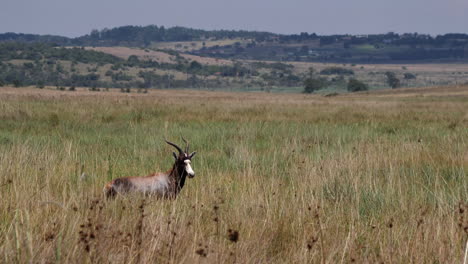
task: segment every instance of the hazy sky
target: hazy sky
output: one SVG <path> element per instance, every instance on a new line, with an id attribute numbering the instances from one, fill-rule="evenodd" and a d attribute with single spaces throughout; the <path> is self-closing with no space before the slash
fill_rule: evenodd
<path id="1" fill-rule="evenodd" d="M 0 0 L 0 33 L 10 32 L 62 35 L 72 37 L 88 34 L 92 29 L 100 29 L 126 25 L 144 25 L 184 26 L 203 29 L 240 29 L 266 31 L 289 34 L 304 32 L 323 34 L 366 34 L 394 32 L 400 33 L 415 32 L 432 34 L 457 33 L 468 33 L 468 0 L 295 0 L 284 1 L 274 0 L 233 0 L 229 1 L 215 0 L 93 0 Z"/>

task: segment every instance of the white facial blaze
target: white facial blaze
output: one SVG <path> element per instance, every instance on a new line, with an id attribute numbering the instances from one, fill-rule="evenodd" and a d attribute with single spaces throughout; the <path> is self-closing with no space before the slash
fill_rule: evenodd
<path id="1" fill-rule="evenodd" d="M 192 176 L 196 174 L 195 173 L 192 168 L 190 164 L 191 164 L 191 161 L 190 160 L 186 160 L 184 161 L 185 165 L 185 169 L 188 174 Z"/>

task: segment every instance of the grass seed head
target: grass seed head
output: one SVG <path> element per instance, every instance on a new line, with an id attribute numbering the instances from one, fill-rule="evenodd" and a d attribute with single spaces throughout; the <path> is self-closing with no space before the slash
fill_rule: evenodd
<path id="1" fill-rule="evenodd" d="M 236 230 L 229 229 L 228 232 L 228 238 L 230 241 L 235 243 L 238 242 L 239 238 L 239 232 Z"/>
<path id="2" fill-rule="evenodd" d="M 202 257 L 207 257 L 207 251 L 206 253 L 205 249 L 201 248 L 199 249 L 198 249 L 194 252 L 197 254 Z"/>

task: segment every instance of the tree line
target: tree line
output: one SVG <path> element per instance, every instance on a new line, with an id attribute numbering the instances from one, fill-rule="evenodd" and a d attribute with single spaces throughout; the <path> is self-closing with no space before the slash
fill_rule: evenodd
<path id="1" fill-rule="evenodd" d="M 239 30 L 204 30 L 178 26 L 174 27 L 167 27 L 154 25 L 142 26 L 133 26 L 129 25 L 114 28 L 94 29 L 88 34 L 75 38 L 71 38 L 60 36 L 13 33 L 11 32 L 0 34 L 0 42 L 10 41 L 23 42 L 45 42 L 63 46 L 67 45 L 84 46 L 133 46 L 144 47 L 149 45 L 153 42 L 188 41 L 198 41 L 210 39 L 214 40 L 227 39 L 249 39 L 258 42 L 262 42 L 266 41 L 283 43 L 294 42 L 305 42 L 313 40 L 319 40 L 322 46 L 330 45 L 336 43 L 343 43 L 345 48 L 355 45 L 361 45 L 366 44 L 373 45 L 377 45 L 389 44 L 395 46 L 409 45 L 416 49 L 417 46 L 446 47 L 458 48 L 465 47 L 468 43 L 468 34 L 456 33 L 450 33 L 442 35 L 432 36 L 427 34 L 411 33 L 400 34 L 391 32 L 384 34 L 354 35 L 345 34 L 339 35 L 318 35 L 314 33 L 303 32 L 299 34 L 278 34 L 267 32 Z"/>
<path id="2" fill-rule="evenodd" d="M 184 27 L 167 27 L 154 25 L 144 26 L 133 26 L 129 25 L 109 29 L 105 28 L 100 30 L 94 29 L 88 34 L 74 38 L 69 38 L 60 36 L 42 35 L 14 33 L 6 33 L 0 34 L 0 42 L 10 41 L 21 42 L 44 42 L 53 43 L 57 45 L 96 46 L 132 46 L 145 47 L 154 42 L 183 41 L 194 41 L 210 39 L 216 40 L 221 39 L 233 39 L 237 38 L 252 39 L 259 41 L 263 41 L 275 38 L 278 34 L 266 32 L 239 30 L 207 30 L 195 29 Z"/>

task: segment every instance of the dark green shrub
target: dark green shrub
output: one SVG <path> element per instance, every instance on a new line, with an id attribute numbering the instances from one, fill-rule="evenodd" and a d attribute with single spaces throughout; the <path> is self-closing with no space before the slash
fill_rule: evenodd
<path id="1" fill-rule="evenodd" d="M 404 79 L 408 80 L 412 79 L 416 79 L 416 75 L 415 75 L 411 73 L 404 73 Z"/>
<path id="2" fill-rule="evenodd" d="M 44 81 L 41 80 L 36 83 L 36 88 L 42 89 L 46 86 L 45 85 Z"/>
<path id="3" fill-rule="evenodd" d="M 307 78 L 304 82 L 304 93 L 312 93 L 325 87 L 326 86 L 326 82 L 322 79 L 316 78 Z"/>
<path id="4" fill-rule="evenodd" d="M 368 85 L 364 83 L 363 82 L 353 78 L 349 80 L 347 86 L 347 90 L 351 92 L 363 91 L 367 91 L 368 89 Z"/>
<path id="5" fill-rule="evenodd" d="M 400 87 L 400 80 L 397 78 L 395 73 L 391 72 L 386 72 L 385 74 L 387 78 L 387 84 L 394 89 Z"/>
<path id="6" fill-rule="evenodd" d="M 354 71 L 352 70 L 340 67 L 329 67 L 320 71 L 320 74 L 325 75 L 354 75 Z"/>
<path id="7" fill-rule="evenodd" d="M 12 82 L 15 88 L 16 87 L 17 88 L 22 86 L 22 82 L 20 80 L 16 79 L 14 80 L 12 81 L 14 82 Z"/>

